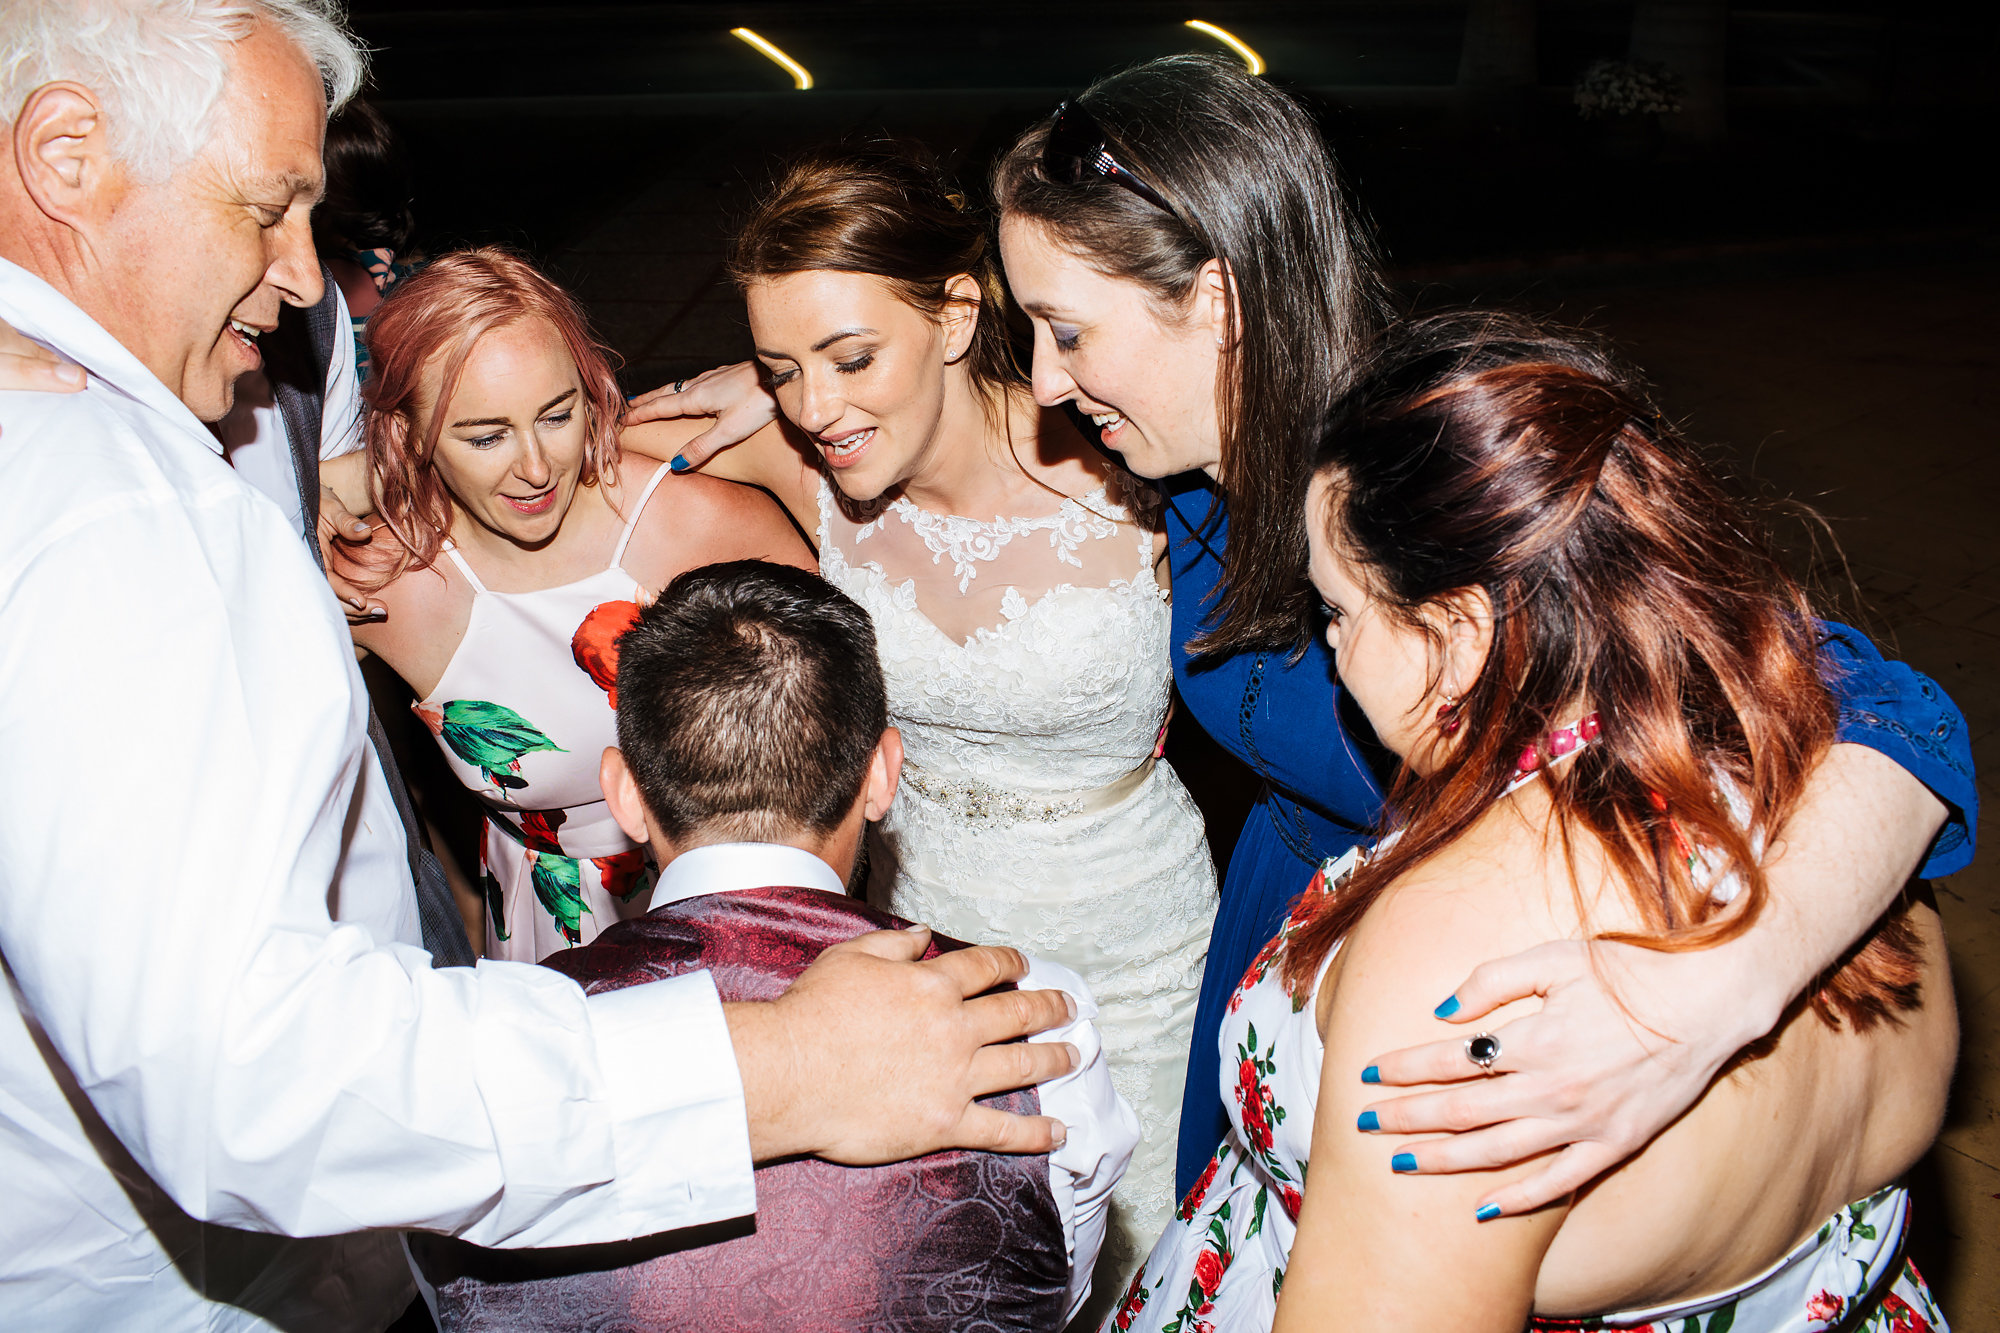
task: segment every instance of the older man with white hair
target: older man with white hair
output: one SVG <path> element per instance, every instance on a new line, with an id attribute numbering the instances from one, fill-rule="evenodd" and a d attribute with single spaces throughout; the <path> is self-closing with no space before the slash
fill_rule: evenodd
<path id="1" fill-rule="evenodd" d="M 410 1294 L 393 1228 L 434 1229 L 492 1246 L 597 1244 L 751 1213 L 753 1161 L 798 1153 L 881 1162 L 953 1145 L 1046 1152 L 1063 1126 L 973 1106 L 974 1097 L 1065 1072 L 1075 1054 L 1059 1044 L 1002 1044 L 1070 1017 L 1059 992 L 972 996 L 1025 970 L 1012 950 L 972 949 L 920 964 L 921 935 L 877 934 L 831 950 L 778 1002 L 724 1006 L 704 973 L 589 997 L 560 973 L 516 964 L 433 970 L 417 942 L 406 880 L 357 885 L 352 866 L 396 867 L 402 832 L 369 818 L 356 786 L 366 756 L 366 707 L 338 605 L 278 508 L 229 469 L 203 423 L 221 417 L 283 304 L 311 305 L 322 292 L 309 234 L 326 112 L 355 91 L 362 66 L 330 0 L 7 0 L 0 8 L 0 108 L 11 150 L 0 164 L 0 318 L 89 375 L 80 395 L 0 394 L 0 943 L 13 1003 L 0 1005 L 0 1324 L 21 1328 L 381 1330 Z"/>

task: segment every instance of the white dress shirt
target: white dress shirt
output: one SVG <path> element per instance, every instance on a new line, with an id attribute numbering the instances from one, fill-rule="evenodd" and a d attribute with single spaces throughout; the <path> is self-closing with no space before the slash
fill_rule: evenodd
<path id="1" fill-rule="evenodd" d="M 91 372 L 81 395 L 0 394 L 0 918 L 10 1003 L 0 1004 L 0 1326 L 165 1330 L 382 1328 L 379 1294 L 357 1286 L 346 1248 L 382 1245 L 378 1236 L 312 1244 L 286 1240 L 390 1227 L 437 1229 L 492 1247 L 603 1242 L 752 1213 L 755 1194 L 741 1086 L 719 1001 L 705 973 L 589 998 L 557 972 L 514 963 L 435 971 L 399 924 L 328 909 L 362 816 L 355 792 L 367 750 L 365 701 L 342 612 L 283 513 L 222 462 L 214 436 L 123 347 L 48 284 L 0 260 L 0 318 Z"/>
<path id="2" fill-rule="evenodd" d="M 1076 1003 L 1078 1017 L 1068 1025 L 1029 1037 L 1030 1042 L 1069 1042 L 1077 1048 L 1081 1061 L 1071 1072 L 1038 1086 L 1042 1112 L 1062 1122 L 1068 1131 L 1065 1145 L 1049 1156 L 1050 1183 L 1063 1223 L 1071 1265 L 1068 1317 L 1073 1317 L 1089 1294 L 1091 1275 L 1105 1232 L 1112 1191 L 1124 1173 L 1141 1134 L 1135 1112 L 1115 1090 L 1096 1027 L 1097 1007 L 1085 982 L 1073 969 L 1027 954 L 1030 970 L 1016 985 L 1023 990 L 1064 989 Z M 811 888 L 844 895 L 843 881 L 824 860 L 797 847 L 764 843 L 728 843 L 698 847 L 675 858 L 661 872 L 653 892 L 652 908 L 700 895 L 779 886 Z"/>
<path id="3" fill-rule="evenodd" d="M 370 744 L 359 776 L 358 820 L 341 861 L 329 899 L 329 911 L 335 920 L 369 922 L 381 937 L 421 944 L 421 930 L 403 822 L 378 755 Z M 303 538 L 304 524 L 297 474 L 287 429 L 267 377 L 260 369 L 237 381 L 233 410 L 216 426 L 227 462 L 248 482 L 278 505 L 292 531 Z M 322 395 L 321 436 L 315 447 L 322 462 L 362 448 L 362 405 L 349 312 L 338 285 L 328 283 L 335 300 L 333 345 Z"/>

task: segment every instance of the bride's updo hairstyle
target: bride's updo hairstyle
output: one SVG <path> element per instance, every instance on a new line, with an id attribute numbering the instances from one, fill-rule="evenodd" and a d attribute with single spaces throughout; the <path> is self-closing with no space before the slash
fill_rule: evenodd
<path id="1" fill-rule="evenodd" d="M 1224 56 L 1182 55 L 1159 58 L 1095 82 L 1074 100 L 1101 126 L 1117 159 L 1171 203 L 1172 215 L 1109 180 L 1089 175 L 1074 185 L 1050 180 L 1041 166 L 1053 119 L 1033 127 L 997 162 L 992 189 L 1001 214 L 1031 220 L 1096 270 L 1146 290 L 1163 322 L 1179 322 L 1203 264 L 1220 258 L 1232 278 L 1230 314 L 1240 334 L 1224 347 L 1215 395 L 1221 444 L 1219 477 L 1230 528 L 1217 600 L 1191 648 L 1206 655 L 1297 645 L 1310 603 L 1302 582 L 1307 556 L 1303 511 L 1311 443 L 1351 364 L 1386 317 L 1388 305 L 1368 229 L 1349 202 L 1336 165 L 1307 112 L 1294 99 Z"/>
<path id="2" fill-rule="evenodd" d="M 1002 413 L 1009 389 L 1027 383 L 1012 354 L 1005 319 L 1005 296 L 986 227 L 951 186 L 925 148 L 898 141 L 819 147 L 790 160 L 739 232 L 726 265 L 729 276 L 743 289 L 759 280 L 808 271 L 850 272 L 880 277 L 903 302 L 936 322 L 950 306 L 976 304 L 950 291 L 949 284 L 963 274 L 973 278 L 980 293 L 972 342 L 961 360 L 989 413 Z"/>
<path id="3" fill-rule="evenodd" d="M 593 338 L 585 315 L 572 297 L 519 256 L 494 246 L 446 254 L 400 284 L 372 315 L 366 329 L 372 373 L 363 391 L 366 410 L 364 438 L 379 514 L 398 542 L 341 547 L 348 561 L 375 568 L 356 586 L 376 591 L 412 568 L 430 568 L 440 553 L 453 519 L 452 497 L 432 461 L 444 427 L 444 412 L 478 341 L 491 331 L 525 320 L 543 319 L 555 329 L 577 367 L 587 436 L 580 483 L 594 486 L 602 475 L 616 477 L 619 423 L 626 402 L 615 378 L 611 353 Z M 436 376 L 435 396 L 425 387 Z"/>
<path id="4" fill-rule="evenodd" d="M 1385 887 L 1455 841 L 1492 807 L 1529 753 L 1543 775 L 1565 843 L 1578 828 L 1600 840 L 1645 924 L 1642 932 L 1605 937 L 1667 951 L 1706 948 L 1741 935 L 1756 919 L 1768 895 L 1752 830 L 1781 830 L 1836 730 L 1836 704 L 1818 674 L 1818 626 L 1804 591 L 1784 570 L 1763 530 L 1649 399 L 1644 385 L 1590 340 L 1513 317 L 1473 313 L 1426 318 L 1387 336 L 1329 420 L 1314 465 L 1330 482 L 1323 511 L 1310 516 L 1385 613 L 1419 629 L 1418 609 L 1462 590 L 1483 589 L 1494 607 L 1490 654 L 1458 706 L 1461 728 L 1427 776 L 1404 766 L 1387 798 L 1403 836 L 1321 905 L 1294 938 L 1284 965 L 1288 982 L 1309 984 L 1318 963 Z M 1918 1003 L 1916 936 L 1904 913 L 1893 910 L 1813 1001 L 1823 1019 L 1865 1027 Z M 1595 711 L 1599 735 L 1555 765 L 1546 738 Z M 1732 906 L 1714 900 L 1715 871 L 1689 857 L 1699 849 L 1741 883 Z M 1736 815 L 1719 788 L 1733 784 L 1746 808 Z"/>

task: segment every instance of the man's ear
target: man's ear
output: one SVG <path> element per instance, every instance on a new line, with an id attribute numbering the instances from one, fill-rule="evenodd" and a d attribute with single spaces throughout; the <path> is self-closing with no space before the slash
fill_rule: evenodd
<path id="1" fill-rule="evenodd" d="M 947 364 L 956 363 L 969 351 L 976 333 L 978 317 L 984 298 L 977 281 L 971 274 L 960 274 L 947 281 L 946 290 L 949 299 L 938 317 L 944 336 L 944 351 Z"/>
<path id="2" fill-rule="evenodd" d="M 1483 671 L 1493 640 L 1493 609 L 1490 597 L 1484 588 L 1471 587 L 1448 594 L 1433 604 L 1442 635 L 1444 657 L 1440 679 L 1440 690 L 1454 696 L 1464 696 Z"/>
<path id="3" fill-rule="evenodd" d="M 1240 304 L 1233 301 L 1234 281 L 1226 260 L 1211 258 L 1198 270 L 1192 294 L 1191 316 L 1214 340 L 1218 348 L 1233 343 L 1240 334 Z"/>
<path id="4" fill-rule="evenodd" d="M 620 750 L 614 746 L 605 748 L 600 763 L 600 784 L 610 811 L 620 828 L 634 841 L 642 845 L 650 845 L 650 818 L 635 779 Z"/>
<path id="5" fill-rule="evenodd" d="M 96 95 L 83 85 L 65 80 L 42 85 L 30 94 L 12 128 L 13 155 L 26 191 L 39 210 L 52 220 L 82 232 L 110 215 L 125 191 L 127 176 L 110 151 L 108 120 Z"/>
<path id="6" fill-rule="evenodd" d="M 876 821 L 886 816 L 892 804 L 899 783 L 904 757 L 904 750 L 899 730 L 891 726 L 883 732 L 874 750 L 864 788 L 864 817 L 870 821 Z"/>

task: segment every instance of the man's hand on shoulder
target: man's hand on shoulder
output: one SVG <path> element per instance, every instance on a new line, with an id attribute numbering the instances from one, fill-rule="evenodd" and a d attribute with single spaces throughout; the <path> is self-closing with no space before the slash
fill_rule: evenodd
<path id="1" fill-rule="evenodd" d="M 86 374 L 82 367 L 63 360 L 54 353 L 18 333 L 12 326 L 0 321 L 0 390 L 66 393 L 80 391 L 86 384 Z"/>
<path id="2" fill-rule="evenodd" d="M 1074 1003 L 1063 991 L 982 992 L 1026 974 L 1026 959 L 1010 947 L 973 947 L 918 962 L 930 939 L 927 928 L 872 933 L 829 949 L 775 1002 L 725 1006 L 744 1085 L 753 1157 L 759 1162 L 803 1153 L 854 1165 L 897 1161 L 948 1148 L 1044 1153 L 1063 1143 L 1067 1128 L 1051 1118 L 1015 1116 L 976 1104 L 974 1099 L 1059 1077 L 1074 1067 L 1078 1053 L 1067 1043 L 1027 1043 L 1017 1039 L 1070 1022 Z"/>

